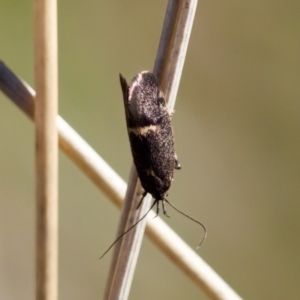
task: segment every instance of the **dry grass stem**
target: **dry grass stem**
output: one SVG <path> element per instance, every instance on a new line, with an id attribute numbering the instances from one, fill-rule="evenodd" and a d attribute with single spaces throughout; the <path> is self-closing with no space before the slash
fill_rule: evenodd
<path id="1" fill-rule="evenodd" d="M 157 76 L 168 103 L 169 112 L 173 111 L 187 48 L 197 4 L 196 0 L 188 1 L 172 1 L 170 0 L 168 4 L 155 63 L 153 73 Z M 130 291 L 133 276 L 142 241 L 146 222 L 146 218 L 140 222 L 117 243 L 114 251 L 104 297 L 105 300 L 114 299 L 127 299 Z M 132 168 L 124 205 L 117 234 L 117 237 L 130 228 L 149 210 L 151 203 L 151 196 L 147 195 L 144 200 L 138 211 L 136 208 L 141 198 L 142 192 L 140 183 L 138 179 L 134 165 L 133 164 Z M 168 100 L 171 95 L 171 101 Z"/>
<path id="2" fill-rule="evenodd" d="M 58 139 L 56 123 L 58 100 L 57 57 L 57 29 L 56 0 L 35 0 L 35 82 L 37 94 L 35 104 L 36 162 L 36 300 L 56 300 L 58 296 L 58 184 Z"/>

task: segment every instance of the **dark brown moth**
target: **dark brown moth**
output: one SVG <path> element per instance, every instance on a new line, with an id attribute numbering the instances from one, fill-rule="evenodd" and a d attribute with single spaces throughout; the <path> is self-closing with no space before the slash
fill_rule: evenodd
<path id="1" fill-rule="evenodd" d="M 143 217 L 120 236 L 114 242 L 101 257 L 101 258 L 110 250 L 113 245 L 135 226 L 144 219 L 150 210 L 156 205 L 157 216 L 159 213 L 159 205 L 161 200 L 164 215 L 167 215 L 165 203 L 167 203 L 180 213 L 203 227 L 205 233 L 204 237 L 198 247 L 200 246 L 206 237 L 206 230 L 203 224 L 199 222 L 177 209 L 166 197 L 174 176 L 174 169 L 180 169 L 181 167 L 174 150 L 174 140 L 173 131 L 171 123 L 171 115 L 168 111 L 166 102 L 157 80 L 154 74 L 148 71 L 143 71 L 135 76 L 129 85 L 120 73 L 120 79 L 126 118 L 127 128 L 133 160 L 142 186 L 145 191 L 138 206 L 139 207 L 148 192 L 155 199 L 149 211 Z"/>
<path id="2" fill-rule="evenodd" d="M 173 180 L 174 173 L 174 169 L 179 169 L 181 168 L 174 150 L 174 139 L 171 121 L 171 117 L 168 111 L 165 99 L 154 74 L 147 71 L 143 71 L 135 76 L 129 86 L 124 78 L 120 74 L 120 81 L 122 89 L 126 117 L 127 127 L 133 159 L 141 184 L 145 191 L 142 200 L 147 193 L 150 193 L 155 200 L 153 205 L 157 204 L 157 215 L 159 212 L 159 201 L 162 201 L 163 212 L 166 214 L 165 204 L 167 193 Z"/>

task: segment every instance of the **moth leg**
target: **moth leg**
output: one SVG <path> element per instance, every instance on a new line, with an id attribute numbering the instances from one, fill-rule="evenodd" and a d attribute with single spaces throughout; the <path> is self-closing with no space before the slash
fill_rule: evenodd
<path id="1" fill-rule="evenodd" d="M 162 202 L 162 206 L 164 215 L 168 217 L 169 217 L 167 213 L 167 211 L 165 205 L 165 199 L 163 199 Z"/>
<path id="2" fill-rule="evenodd" d="M 156 216 L 153 218 L 156 218 L 159 214 L 160 207 L 159 206 L 159 202 L 162 201 L 162 206 L 164 215 L 168 217 L 165 205 L 165 200 L 156 200 L 157 204 Z"/>
<path id="3" fill-rule="evenodd" d="M 147 194 L 146 190 L 143 194 L 141 199 L 137 207 L 137 210 L 139 208 L 144 198 Z"/>
<path id="4" fill-rule="evenodd" d="M 155 216 L 156 218 L 159 214 L 160 207 L 159 206 L 159 201 L 157 201 L 156 210 L 156 216 Z"/>
<path id="5" fill-rule="evenodd" d="M 181 165 L 179 161 L 176 152 L 174 156 L 175 158 L 175 164 L 174 168 L 178 170 L 181 169 Z"/>
<path id="6" fill-rule="evenodd" d="M 156 203 L 156 215 L 152 218 L 155 219 L 159 214 L 159 201 L 155 199 L 154 204 L 153 202 L 153 207 Z"/>

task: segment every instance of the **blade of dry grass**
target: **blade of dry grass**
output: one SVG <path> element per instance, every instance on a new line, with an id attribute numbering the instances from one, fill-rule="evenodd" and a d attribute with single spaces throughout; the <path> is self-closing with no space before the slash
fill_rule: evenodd
<path id="1" fill-rule="evenodd" d="M 169 0 L 167 8 L 153 73 L 157 76 L 168 103 L 169 112 L 173 111 L 187 48 L 197 4 L 197 0 L 185 1 L 175 1 Z M 113 255 L 107 282 L 104 297 L 105 300 L 114 299 L 127 299 L 129 294 L 134 273 L 145 229 L 146 219 L 140 222 L 116 244 Z M 128 189 L 125 198 L 125 202 L 121 214 L 117 237 L 130 228 L 139 220 L 140 220 L 149 209 L 151 204 L 151 195 L 146 196 L 138 211 L 136 208 L 141 198 L 142 190 L 133 164 L 128 184 Z"/>
<path id="2" fill-rule="evenodd" d="M 35 83 L 37 92 L 36 96 L 35 115 L 36 159 L 36 299 L 41 300 L 56 300 L 58 296 L 58 137 L 56 123 L 58 102 L 57 49 L 57 9 L 56 0 L 35 0 Z"/>

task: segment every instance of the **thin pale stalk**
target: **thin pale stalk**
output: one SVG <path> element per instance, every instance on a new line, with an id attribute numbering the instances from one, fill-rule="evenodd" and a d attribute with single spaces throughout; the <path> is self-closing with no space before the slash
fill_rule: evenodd
<path id="1" fill-rule="evenodd" d="M 227 300 L 239 300 L 241 299 L 229 285 L 203 260 L 159 217 L 153 219 L 155 213 L 151 211 L 148 215 L 146 229 L 146 234 L 153 243 L 169 258 L 212 299 Z M 93 149 L 63 118 L 57 115 L 57 127 L 59 135 L 59 144 L 61 148 L 86 176 L 90 178 L 95 184 L 117 207 L 121 208 L 126 190 L 126 184 L 120 177 Z M 0 60 L 0 89 L 26 114 L 33 120 L 35 93 L 31 87 L 16 77 Z"/>
<path id="2" fill-rule="evenodd" d="M 37 94 L 36 96 L 35 115 L 36 159 L 36 299 L 41 300 L 56 300 L 58 295 L 58 186 L 58 139 L 56 123 L 58 102 L 57 55 L 57 11 L 56 0 L 35 0 L 35 8 L 35 82 Z"/>
<path id="3" fill-rule="evenodd" d="M 196 8 L 197 1 L 193 0 L 189 1 L 174 1 L 170 0 L 168 4 L 155 63 L 153 72 L 157 76 L 168 103 L 169 112 L 173 111 L 183 66 Z M 140 222 L 117 243 L 114 251 L 111 264 L 104 297 L 105 300 L 114 299 L 128 299 L 134 272 L 142 241 L 146 222 L 146 218 Z M 125 199 L 125 203 L 122 210 L 117 236 L 119 236 L 139 220 L 149 210 L 151 203 L 151 196 L 147 195 L 142 204 L 138 210 L 136 208 L 141 198 L 142 194 L 140 183 L 136 175 L 136 171 L 133 165 Z"/>

